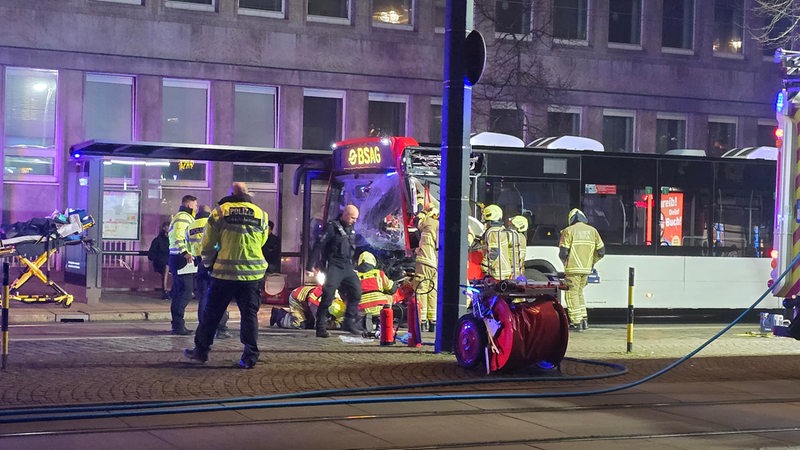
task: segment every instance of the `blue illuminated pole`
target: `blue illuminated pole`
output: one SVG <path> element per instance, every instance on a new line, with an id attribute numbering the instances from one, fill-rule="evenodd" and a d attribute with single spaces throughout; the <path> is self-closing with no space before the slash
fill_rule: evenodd
<path id="1" fill-rule="evenodd" d="M 472 3 L 467 0 L 447 0 L 446 5 L 444 75 L 440 204 L 440 223 L 444 225 L 439 230 L 437 326 L 435 352 L 453 352 L 456 327 L 459 316 L 465 312 L 465 306 L 461 304 L 461 286 L 466 284 L 467 257 L 466 218 L 469 205 L 468 196 L 470 144 L 469 137 L 471 126 L 471 87 L 465 84 L 465 71 L 466 51 L 465 44 L 467 20 L 472 24 Z"/>

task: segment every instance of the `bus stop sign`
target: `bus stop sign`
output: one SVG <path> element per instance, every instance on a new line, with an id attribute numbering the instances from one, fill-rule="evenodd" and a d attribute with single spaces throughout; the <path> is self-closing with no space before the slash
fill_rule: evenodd
<path id="1" fill-rule="evenodd" d="M 469 85 L 475 85 L 479 80 L 484 70 L 486 58 L 486 49 L 485 42 L 482 36 L 477 30 L 472 30 L 467 36 L 465 42 L 465 78 Z"/>

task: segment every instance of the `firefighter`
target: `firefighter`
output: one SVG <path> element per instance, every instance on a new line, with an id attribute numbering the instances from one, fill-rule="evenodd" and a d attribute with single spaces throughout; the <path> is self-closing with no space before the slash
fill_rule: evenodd
<path id="1" fill-rule="evenodd" d="M 483 246 L 483 255 L 481 265 L 482 272 L 492 278 L 499 280 L 516 278 L 515 267 L 516 263 L 512 263 L 512 246 L 513 236 L 510 231 L 505 228 L 502 221 L 503 217 L 502 209 L 496 205 L 487 205 L 483 211 L 483 217 L 487 227 L 484 232 L 482 240 Z"/>
<path id="2" fill-rule="evenodd" d="M 439 212 L 437 208 L 433 207 L 419 214 L 417 227 L 420 232 L 419 246 L 416 250 L 415 271 L 415 290 L 420 307 L 421 331 L 434 331 L 437 318 L 437 285 L 439 218 Z"/>
<path id="3" fill-rule="evenodd" d="M 588 319 L 583 290 L 587 284 L 589 275 L 595 265 L 605 254 L 604 244 L 597 230 L 588 224 L 588 220 L 583 212 L 576 208 L 571 210 L 568 216 L 568 226 L 560 232 L 559 256 L 564 264 L 568 289 L 565 294 L 566 302 L 571 329 L 578 331 L 588 329 Z"/>
<path id="4" fill-rule="evenodd" d="M 271 313 L 270 326 L 277 326 L 281 328 L 306 329 L 314 329 L 316 314 L 322 292 L 322 286 L 301 286 L 293 290 L 289 296 L 289 302 L 290 312 L 282 308 L 273 307 Z M 344 315 L 345 306 L 337 291 L 328 312 L 327 329 L 337 329 Z"/>
<path id="5" fill-rule="evenodd" d="M 202 362 L 207 361 L 217 327 L 231 300 L 235 299 L 240 311 L 240 339 L 244 347 L 239 366 L 245 369 L 253 369 L 259 357 L 258 341 L 258 310 L 260 306 L 260 292 L 267 266 L 261 250 L 267 239 L 268 215 L 254 203 L 244 183 L 238 182 L 233 184 L 231 195 L 222 199 L 209 217 L 201 243 L 202 263 L 211 271 L 211 281 L 208 293 L 208 302 L 202 315 L 203 319 L 195 335 L 195 347 L 184 352 L 188 358 Z"/>
<path id="6" fill-rule="evenodd" d="M 173 276 L 173 285 L 170 293 L 171 301 L 171 333 L 177 335 L 191 335 L 193 331 L 186 328 L 184 317 L 186 307 L 191 299 L 193 288 L 194 274 L 197 270 L 191 270 L 194 266 L 194 259 L 189 252 L 186 239 L 187 230 L 193 221 L 197 205 L 197 197 L 190 195 L 184 195 L 178 211 L 171 219 L 168 232 L 169 246 L 169 252 L 168 263 L 170 272 Z M 190 263 L 192 267 L 187 268 Z"/>
<path id="7" fill-rule="evenodd" d="M 358 276 L 361 282 L 362 295 L 361 300 L 358 306 L 360 316 L 371 316 L 375 318 L 379 317 L 380 311 L 384 305 L 392 305 L 393 294 L 397 289 L 397 284 L 392 281 L 383 271 L 377 268 L 377 262 L 375 256 L 371 253 L 366 251 L 361 253 L 358 260 L 358 264 L 356 268 Z"/>
<path id="8" fill-rule="evenodd" d="M 201 250 L 201 243 L 205 227 L 211 212 L 211 208 L 207 205 L 202 205 L 198 210 L 195 219 L 190 225 L 187 230 L 187 244 L 190 254 L 194 257 L 195 263 L 198 268 L 197 272 L 194 277 L 194 289 L 195 295 L 198 300 L 198 319 L 201 323 L 203 319 L 202 314 L 206 307 L 208 292 L 208 287 L 210 283 L 210 274 L 206 268 L 202 265 Z M 227 329 L 228 313 L 226 310 L 216 332 L 216 339 L 225 339 L 231 337 Z"/>
<path id="9" fill-rule="evenodd" d="M 515 232 L 514 241 L 514 251 L 511 253 L 517 255 L 517 263 L 516 268 L 517 276 L 525 275 L 525 264 L 527 240 L 526 235 L 528 228 L 528 219 L 520 214 L 511 218 L 509 229 Z"/>
<path id="10" fill-rule="evenodd" d="M 312 276 L 321 269 L 325 271 L 326 278 L 319 308 L 316 317 L 316 337 L 325 338 L 330 336 L 325 325 L 327 311 L 333 300 L 335 292 L 338 288 L 346 301 L 346 309 L 342 329 L 356 335 L 360 335 L 365 331 L 357 321 L 358 311 L 358 305 L 361 300 L 361 284 L 353 265 L 353 259 L 355 255 L 355 231 L 353 227 L 359 216 L 358 208 L 351 204 L 346 206 L 338 218 L 328 222 L 319 240 L 314 247 L 307 268 L 308 274 Z"/>

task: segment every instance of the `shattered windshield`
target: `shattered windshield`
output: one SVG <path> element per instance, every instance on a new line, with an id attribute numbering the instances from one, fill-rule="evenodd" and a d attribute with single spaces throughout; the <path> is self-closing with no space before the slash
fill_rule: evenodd
<path id="1" fill-rule="evenodd" d="M 335 177 L 334 185 L 338 193 L 329 208 L 329 218 L 335 218 L 347 204 L 353 204 L 358 207 L 360 214 L 354 227 L 357 235 L 356 245 L 360 247 L 367 246 L 389 252 L 398 251 L 405 251 L 406 247 L 403 226 L 401 192 L 401 186 L 399 178 L 395 172 L 388 173 L 345 175 Z"/>

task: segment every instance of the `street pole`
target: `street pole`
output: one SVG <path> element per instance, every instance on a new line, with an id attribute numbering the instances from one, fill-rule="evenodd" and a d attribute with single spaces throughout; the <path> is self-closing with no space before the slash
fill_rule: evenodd
<path id="1" fill-rule="evenodd" d="M 472 26 L 472 3 L 468 0 L 447 0 L 446 5 L 444 75 L 440 204 L 440 222 L 444 225 L 439 231 L 437 322 L 435 352 L 453 352 L 456 327 L 459 316 L 465 312 L 465 305 L 461 305 L 461 286 L 466 284 L 467 253 L 466 218 L 469 205 L 468 195 L 469 191 L 469 159 L 471 152 L 469 137 L 471 126 L 471 87 L 465 84 L 466 54 L 466 32 L 467 20 Z"/>

